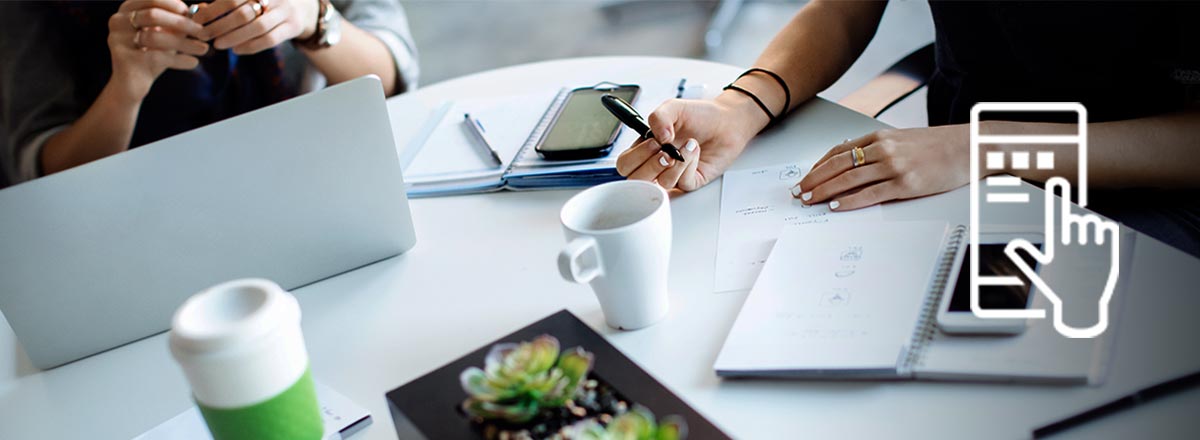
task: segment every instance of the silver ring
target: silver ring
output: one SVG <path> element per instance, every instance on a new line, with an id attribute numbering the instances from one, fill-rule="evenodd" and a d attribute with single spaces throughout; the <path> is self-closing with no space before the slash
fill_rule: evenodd
<path id="1" fill-rule="evenodd" d="M 200 6 L 199 4 L 194 4 L 189 6 L 187 13 L 188 17 L 191 18 L 193 17 L 199 12 Z"/>
<path id="2" fill-rule="evenodd" d="M 258 2 L 261 6 L 264 12 L 268 10 L 270 2 L 270 0 L 258 0 Z"/>

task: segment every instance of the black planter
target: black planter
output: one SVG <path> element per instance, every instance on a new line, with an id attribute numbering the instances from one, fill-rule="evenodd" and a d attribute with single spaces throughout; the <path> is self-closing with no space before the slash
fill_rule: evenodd
<path id="1" fill-rule="evenodd" d="M 729 437 L 629 359 L 579 319 L 565 309 L 497 340 L 429 373 L 387 393 L 386 397 L 399 438 L 458 439 L 481 439 L 479 428 L 460 412 L 457 408 L 467 396 L 459 383 L 459 375 L 470 366 L 482 366 L 489 349 L 497 343 L 529 341 L 544 333 L 556 337 L 563 348 L 581 347 L 595 356 L 591 374 L 604 381 L 632 404 L 639 404 L 647 408 L 660 418 L 670 415 L 677 415 L 686 421 L 689 439 L 725 439 Z"/>

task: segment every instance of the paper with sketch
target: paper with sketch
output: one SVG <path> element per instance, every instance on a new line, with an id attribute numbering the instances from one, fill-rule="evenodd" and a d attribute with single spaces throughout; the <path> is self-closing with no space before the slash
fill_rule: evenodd
<path id="1" fill-rule="evenodd" d="M 746 299 L 715 363 L 718 374 L 729 376 L 747 375 L 896 377 L 905 347 L 913 336 L 929 288 L 931 276 L 944 248 L 947 226 L 946 222 L 890 222 L 876 228 L 861 228 L 853 224 L 831 223 L 785 227 L 761 275 Z"/>
<path id="2" fill-rule="evenodd" d="M 881 208 L 877 206 L 846 212 L 831 212 L 826 203 L 807 207 L 791 196 L 790 188 L 803 177 L 808 167 L 803 167 L 798 163 L 788 163 L 759 168 L 729 171 L 723 176 L 720 221 L 715 272 L 715 291 L 720 292 L 749 289 L 753 285 L 783 226 L 833 222 L 876 221 L 881 219 Z"/>

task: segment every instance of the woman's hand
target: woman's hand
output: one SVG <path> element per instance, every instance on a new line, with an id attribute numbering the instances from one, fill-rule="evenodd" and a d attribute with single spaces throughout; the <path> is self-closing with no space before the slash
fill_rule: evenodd
<path id="1" fill-rule="evenodd" d="M 109 33 L 107 42 L 111 53 L 113 75 L 109 83 L 119 89 L 120 96 L 130 102 L 140 102 L 148 92 L 154 81 L 168 68 L 185 70 L 195 68 L 198 64 L 198 57 L 208 52 L 208 44 L 187 37 L 201 32 L 201 26 L 186 17 L 187 6 L 181 0 L 126 0 L 108 21 Z"/>
<path id="2" fill-rule="evenodd" d="M 651 114 L 648 122 L 657 140 L 640 141 L 619 156 L 616 168 L 621 175 L 634 180 L 654 181 L 667 190 L 693 191 L 719 177 L 744 149 L 751 138 L 767 124 L 767 118 L 747 97 L 725 93 L 710 101 L 669 99 Z M 686 161 L 680 163 L 659 150 L 660 142 L 671 143 L 678 147 Z"/>
<path id="3" fill-rule="evenodd" d="M 893 200 L 914 198 L 948 191 L 969 183 L 969 128 L 965 124 L 942 127 L 880 130 L 836 146 L 819 159 L 811 170 L 792 190 L 793 195 L 809 205 L 829 201 L 830 208 L 835 211 L 852 210 Z M 866 162 L 858 167 L 853 166 L 853 152 L 854 147 L 862 147 Z"/>
<path id="4" fill-rule="evenodd" d="M 232 49 L 235 54 L 252 54 L 269 49 L 296 38 L 306 38 L 315 32 L 319 9 L 318 0 L 217 0 L 200 8 L 193 18 L 196 23 L 204 24 L 200 36 L 204 41 L 211 41 L 216 49 Z"/>

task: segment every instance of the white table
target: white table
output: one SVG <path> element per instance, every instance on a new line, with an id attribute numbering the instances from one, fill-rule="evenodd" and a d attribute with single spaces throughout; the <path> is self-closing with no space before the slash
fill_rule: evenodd
<path id="1" fill-rule="evenodd" d="M 1026 438 L 1030 429 L 1147 384 L 1200 367 L 1200 355 L 1191 336 L 1197 334 L 1200 298 L 1193 294 L 1200 279 L 1200 262 L 1145 236 L 1137 239 L 1131 283 L 1108 381 L 1103 387 L 1059 387 L 898 382 L 721 381 L 710 368 L 747 293 L 713 293 L 712 271 L 716 246 L 720 182 L 673 200 L 674 242 L 670 280 L 672 312 L 664 322 L 637 332 L 617 332 L 606 328 L 590 288 L 561 281 L 553 260 L 564 242 L 556 216 L 561 205 L 577 191 L 506 193 L 417 200 L 412 202 L 419 243 L 408 253 L 296 291 L 304 312 L 304 327 L 315 377 L 370 409 L 376 422 L 356 439 L 395 439 L 384 393 L 500 336 L 565 307 L 572 311 L 727 432 L 739 438 L 776 438 L 790 431 L 808 438 L 863 437 Z M 165 335 L 158 335 L 54 370 L 39 372 L 29 366 L 8 326 L 0 324 L 0 438 L 130 438 L 179 413 L 192 404 L 184 378 L 168 354 Z M 608 80 L 630 82 L 666 76 L 681 76 L 719 88 L 742 69 L 695 60 L 655 58 L 589 58 L 516 66 L 439 83 L 390 103 L 393 118 L 402 133 L 420 123 L 404 111 L 417 99 L 429 103 L 457 97 L 509 94 Z M 756 166 L 814 156 L 842 139 L 882 127 L 880 123 L 820 99 L 797 111 L 783 127 L 759 138 L 733 168 Z M 967 192 L 960 190 L 934 197 L 884 206 L 884 219 L 940 219 L 967 222 Z M 1180 405 L 1195 405 L 1194 391 Z M 1175 411 L 1175 420 L 1195 411 Z"/>

